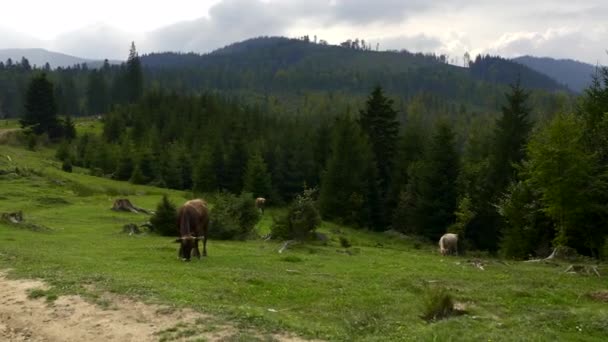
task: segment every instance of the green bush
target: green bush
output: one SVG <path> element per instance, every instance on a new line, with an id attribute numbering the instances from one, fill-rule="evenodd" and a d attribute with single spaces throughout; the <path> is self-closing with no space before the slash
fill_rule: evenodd
<path id="1" fill-rule="evenodd" d="M 211 222 L 209 232 L 209 238 L 224 240 L 239 239 L 244 239 L 250 236 L 255 226 L 260 221 L 260 215 L 256 207 L 252 194 L 248 193 L 244 193 L 238 196 L 228 193 L 221 193 L 216 196 L 215 204 L 211 212 Z"/>
<path id="2" fill-rule="evenodd" d="M 63 161 L 62 166 L 62 170 L 66 172 L 71 173 L 73 168 L 72 166 L 71 159 L 69 158 L 67 158 Z"/>
<path id="3" fill-rule="evenodd" d="M 294 239 L 303 240 L 309 238 L 311 234 L 321 223 L 321 217 L 313 197 L 317 189 L 306 189 L 302 194 L 298 195 L 289 207 L 286 215 L 274 220 L 271 230 L 272 237 L 276 239 Z"/>
<path id="4" fill-rule="evenodd" d="M 153 231 L 161 235 L 166 236 L 173 236 L 177 235 L 177 213 L 176 206 L 170 201 L 166 195 L 164 195 L 161 201 L 157 206 L 155 214 L 151 217 L 150 222 L 152 226 Z"/>
<path id="5" fill-rule="evenodd" d="M 455 313 L 454 304 L 453 300 L 451 296 L 445 289 L 441 288 L 431 288 L 427 294 L 425 299 L 423 311 L 422 318 L 428 321 L 434 321 L 443 319 L 449 317 Z"/>

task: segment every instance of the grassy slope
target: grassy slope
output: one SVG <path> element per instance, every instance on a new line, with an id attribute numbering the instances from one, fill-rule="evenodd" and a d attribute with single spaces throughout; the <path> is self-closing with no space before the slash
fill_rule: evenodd
<path id="1" fill-rule="evenodd" d="M 57 294 L 76 293 L 91 296 L 89 283 L 101 290 L 126 294 L 153 302 L 171 303 L 207 312 L 265 331 L 286 330 L 306 336 L 335 340 L 598 340 L 603 340 L 608 334 L 608 311 L 605 304 L 592 301 L 585 294 L 607 288 L 605 279 L 564 274 L 564 268 L 541 264 L 512 262 L 507 264 L 489 259 L 485 272 L 469 265 L 466 258 L 442 258 L 428 245 L 417 249 L 412 241 L 392 240 L 381 234 L 371 234 L 324 222 L 321 230 L 331 238 L 328 246 L 310 245 L 296 247 L 282 254 L 276 253 L 281 243 L 259 241 L 237 242 L 209 241 L 209 257 L 200 262 L 182 263 L 176 258 L 177 246 L 168 238 L 153 236 L 129 236 L 119 233 L 123 224 L 145 222 L 146 215 L 113 212 L 108 209 L 119 194 L 127 194 L 135 205 L 153 209 L 163 193 L 168 193 L 177 204 L 184 201 L 185 193 L 128 184 L 77 174 L 63 173 L 51 158 L 52 151 L 29 152 L 22 149 L 0 145 L 0 170 L 28 167 L 38 172 L 26 176 L 0 175 L 0 212 L 23 210 L 26 220 L 53 228 L 51 232 L 34 232 L 0 223 L 0 268 L 11 268 L 15 277 L 42 277 L 52 284 Z M 467 304 L 469 314 L 429 324 L 419 318 L 428 288 L 437 286 L 447 287 L 457 301 Z M 342 234 L 353 243 L 354 255 L 344 254 L 337 241 Z M 276 209 L 267 211 L 259 229 L 266 232 Z"/>

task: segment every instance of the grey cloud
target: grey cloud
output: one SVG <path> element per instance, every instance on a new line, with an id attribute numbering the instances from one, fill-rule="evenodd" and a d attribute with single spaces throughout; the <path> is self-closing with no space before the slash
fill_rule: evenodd
<path id="1" fill-rule="evenodd" d="M 525 32 L 509 33 L 505 34 L 489 48 L 490 52 L 499 54 L 508 57 L 514 57 L 528 54 L 538 56 L 548 56 L 558 58 L 572 58 L 592 63 L 595 61 L 605 60 L 605 47 L 603 41 L 598 41 L 594 39 L 581 30 L 575 29 L 562 28 L 560 29 L 549 29 L 544 32 Z M 608 32 L 604 32 L 605 37 Z"/>
<path id="2" fill-rule="evenodd" d="M 232 42 L 262 35 L 277 35 L 284 34 L 289 25 L 289 20 L 283 18 L 272 4 L 256 0 L 225 0 L 210 9 L 209 18 L 202 18 L 192 21 L 179 23 L 150 32 L 144 42 L 145 50 L 154 51 L 165 51 L 170 50 L 202 52 L 217 48 Z"/>
<path id="3" fill-rule="evenodd" d="M 131 41 L 136 40 L 138 37 L 123 31 L 104 25 L 99 24 L 87 27 L 79 30 L 66 33 L 59 36 L 47 45 L 49 49 L 80 57 L 94 59 L 126 59 Z"/>
<path id="4" fill-rule="evenodd" d="M 43 45 L 43 41 L 34 38 L 27 35 L 16 32 L 12 30 L 0 27 L 0 48 L 32 48 L 39 47 Z"/>
<path id="5" fill-rule="evenodd" d="M 373 1 L 363 0 L 338 0 L 330 7 L 335 19 L 357 24 L 364 24 L 374 22 L 401 22 L 408 16 L 427 9 L 431 7 L 431 2 L 423 0 L 412 0 L 408 1 L 400 0 L 377 0 Z"/>
<path id="6" fill-rule="evenodd" d="M 412 52 L 434 52 L 439 50 L 444 44 L 439 38 L 430 36 L 423 34 L 409 36 L 405 35 L 382 38 L 378 40 L 382 49 L 397 50 L 405 49 Z"/>

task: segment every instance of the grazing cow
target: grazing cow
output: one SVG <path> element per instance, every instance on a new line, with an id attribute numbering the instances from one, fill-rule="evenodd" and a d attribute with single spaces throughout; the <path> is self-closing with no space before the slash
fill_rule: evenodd
<path id="1" fill-rule="evenodd" d="M 440 238 L 439 243 L 440 253 L 445 256 L 446 255 L 457 255 L 458 253 L 457 245 L 458 241 L 458 235 L 456 234 L 448 233 L 446 234 L 445 234 Z"/>
<path id="2" fill-rule="evenodd" d="M 190 261 L 192 251 L 194 248 L 194 255 L 200 259 L 200 252 L 198 246 L 199 239 L 203 239 L 203 256 L 207 256 L 206 247 L 209 222 L 209 212 L 206 201 L 199 199 L 187 201 L 179 210 L 178 215 L 178 232 L 180 237 L 175 241 L 180 243 L 180 248 L 178 253 L 178 257 L 185 261 Z"/>
<path id="3" fill-rule="evenodd" d="M 264 210 L 266 199 L 262 197 L 259 197 L 255 199 L 255 205 L 258 210 L 263 214 L 264 212 Z"/>

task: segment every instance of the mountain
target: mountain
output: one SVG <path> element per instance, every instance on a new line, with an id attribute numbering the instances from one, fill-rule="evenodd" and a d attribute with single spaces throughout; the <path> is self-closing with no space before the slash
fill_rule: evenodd
<path id="1" fill-rule="evenodd" d="M 306 40 L 277 37 L 260 37 L 233 44 L 207 54 L 154 53 L 142 56 L 142 63 L 155 77 L 163 79 L 165 84 L 170 83 L 201 88 L 227 90 L 253 90 L 259 93 L 282 93 L 297 94 L 303 91 L 336 91 L 346 93 L 367 94 L 374 85 L 381 85 L 391 93 L 407 99 L 424 92 L 455 102 L 486 101 L 490 92 L 492 96 L 504 93 L 504 85 L 514 83 L 519 74 L 524 87 L 552 92 L 567 91 L 566 87 L 550 78 L 527 67 L 502 58 L 482 59 L 468 68 L 445 64 L 445 58 L 433 54 L 411 53 L 407 51 L 374 51 L 361 47 L 357 44 L 336 46 L 314 43 Z M 169 70 L 181 69 L 180 80 L 170 79 Z"/>
<path id="2" fill-rule="evenodd" d="M 544 74 L 556 80 L 561 83 L 566 85 L 572 90 L 580 93 L 591 84 L 592 76 L 596 71 L 596 67 L 590 64 L 585 63 L 569 59 L 564 59 L 542 58 L 530 56 L 521 56 L 512 60 Z"/>
<path id="3" fill-rule="evenodd" d="M 39 48 L 32 48 L 28 49 L 0 49 L 0 61 L 5 62 L 9 57 L 15 62 L 19 62 L 24 56 L 29 62 L 33 66 L 43 67 L 48 62 L 52 68 L 63 67 L 63 68 L 72 66 L 76 64 L 86 63 L 90 67 L 98 67 L 102 65 L 103 61 L 87 59 L 56 52 L 54 52 Z M 116 61 L 109 61 L 113 64 L 120 63 Z"/>

